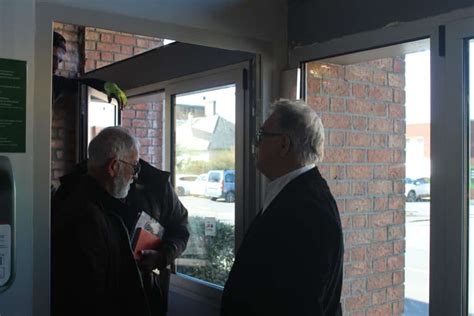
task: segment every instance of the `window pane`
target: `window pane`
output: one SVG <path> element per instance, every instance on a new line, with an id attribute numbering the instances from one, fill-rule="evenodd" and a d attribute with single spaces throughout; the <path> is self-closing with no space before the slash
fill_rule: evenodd
<path id="1" fill-rule="evenodd" d="M 234 249 L 235 239 L 234 235 L 235 191 L 234 177 L 235 173 L 235 85 L 229 85 L 209 90 L 177 95 L 175 99 L 175 186 L 181 201 L 188 210 L 191 234 L 186 251 L 177 261 L 177 272 L 182 273 L 220 286 L 224 285 L 234 259 Z"/>
<path id="2" fill-rule="evenodd" d="M 469 230 L 468 251 L 469 255 L 468 274 L 468 309 L 469 315 L 474 314 L 474 275 L 473 271 L 474 255 L 474 237 L 472 225 L 473 221 L 474 213 L 474 168 L 473 135 L 474 131 L 473 127 L 474 121 L 474 97 L 472 92 L 474 91 L 474 77 L 471 75 L 474 74 L 474 40 L 470 40 L 468 48 L 469 52 L 468 57 L 468 61 L 469 67 L 468 72 L 469 76 L 468 78 L 469 84 L 468 88 L 469 98 L 469 113 L 470 117 L 469 134 L 469 139 L 470 143 L 469 152 L 470 157 L 469 164 L 469 174 L 470 172 L 469 181 L 469 197 L 470 201 L 469 206 Z"/>
<path id="3" fill-rule="evenodd" d="M 93 98 L 88 105 L 88 143 L 103 129 L 110 126 L 117 126 L 117 108 L 115 105 L 98 100 Z"/>
<path id="4" fill-rule="evenodd" d="M 430 156 L 430 90 L 429 51 L 395 57 L 395 52 L 401 52 L 400 47 L 394 47 L 389 56 L 383 56 L 392 46 L 384 49 L 359 53 L 306 63 L 306 101 L 321 116 L 325 130 L 325 157 L 319 167 L 336 199 L 341 215 L 345 245 L 344 276 L 342 298 L 344 315 L 401 315 L 428 315 L 429 297 Z M 429 41 L 413 43 L 416 50 L 423 46 L 429 48 Z M 369 59 L 376 54 L 380 59 Z M 357 64 L 353 60 L 363 60 Z"/>

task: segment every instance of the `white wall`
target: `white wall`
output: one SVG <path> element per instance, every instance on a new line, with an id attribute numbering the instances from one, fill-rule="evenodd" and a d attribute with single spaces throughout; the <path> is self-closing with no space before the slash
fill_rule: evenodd
<path id="1" fill-rule="evenodd" d="M 9 58 L 27 61 L 27 119 L 26 142 L 26 153 L 10 154 L 0 153 L 10 158 L 14 170 L 17 194 L 16 233 L 16 275 L 12 286 L 0 295 L 0 314 L 11 316 L 25 316 L 32 315 L 33 261 L 33 181 L 34 174 L 33 169 L 33 115 L 34 75 L 35 66 L 34 55 L 35 5 L 34 0 L 0 0 L 0 58 Z"/>

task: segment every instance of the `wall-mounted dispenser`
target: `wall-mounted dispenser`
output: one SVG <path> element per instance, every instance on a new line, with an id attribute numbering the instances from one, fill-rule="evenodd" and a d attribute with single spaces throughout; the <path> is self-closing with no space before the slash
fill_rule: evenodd
<path id="1" fill-rule="evenodd" d="M 15 183 L 11 164 L 8 157 L 0 156 L 0 292 L 5 290 L 12 284 L 14 273 L 14 239 L 15 217 Z"/>

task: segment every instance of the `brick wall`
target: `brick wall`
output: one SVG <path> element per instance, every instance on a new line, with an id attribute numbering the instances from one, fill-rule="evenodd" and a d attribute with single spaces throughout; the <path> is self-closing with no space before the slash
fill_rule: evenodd
<path id="1" fill-rule="evenodd" d="M 162 127 L 164 96 L 163 92 L 161 94 L 163 98 L 159 101 L 133 104 L 129 110 L 124 110 L 122 113 L 122 126 L 126 128 L 139 139 L 140 145 L 140 157 L 159 168 L 163 168 L 162 161 L 162 138 L 163 132 Z"/>
<path id="2" fill-rule="evenodd" d="M 315 62 L 308 63 L 307 74 L 307 101 L 321 116 L 325 128 L 326 138 L 325 157 L 320 169 L 330 186 L 339 206 L 344 233 L 345 253 L 343 296 L 342 302 L 345 315 L 397 315 L 403 313 L 404 305 L 405 200 L 404 191 L 405 165 L 405 125 L 404 58 L 388 58 L 358 64 L 345 66 Z"/>
<path id="3" fill-rule="evenodd" d="M 142 36 L 88 27 L 81 27 L 73 25 L 60 23 L 54 23 L 54 30 L 64 36 L 67 42 L 67 52 L 63 62 L 59 67 L 58 74 L 66 77 L 75 78 L 86 72 L 94 70 L 141 53 L 147 50 L 163 45 L 163 39 Z M 58 178 L 68 172 L 76 164 L 75 149 L 75 128 L 77 96 L 69 96 L 53 106 L 52 137 L 51 154 L 52 184 L 57 187 L 59 183 Z M 160 167 L 162 162 L 161 144 L 162 112 L 162 103 L 135 104 L 122 112 L 123 125 L 129 127 L 131 131 L 139 140 L 142 145 L 141 151 L 143 158 Z"/>

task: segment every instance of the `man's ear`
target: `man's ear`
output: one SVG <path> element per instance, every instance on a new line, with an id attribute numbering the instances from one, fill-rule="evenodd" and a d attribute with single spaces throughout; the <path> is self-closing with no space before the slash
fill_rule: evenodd
<path id="1" fill-rule="evenodd" d="M 291 147 L 291 141 L 288 135 L 285 134 L 281 139 L 282 139 L 280 145 L 281 145 L 280 152 L 280 156 L 283 157 L 287 155 L 290 151 Z"/>
<path id="2" fill-rule="evenodd" d="M 109 176 L 113 178 L 114 177 L 118 174 L 118 160 L 114 158 L 115 159 L 111 159 L 107 165 L 107 172 Z"/>

